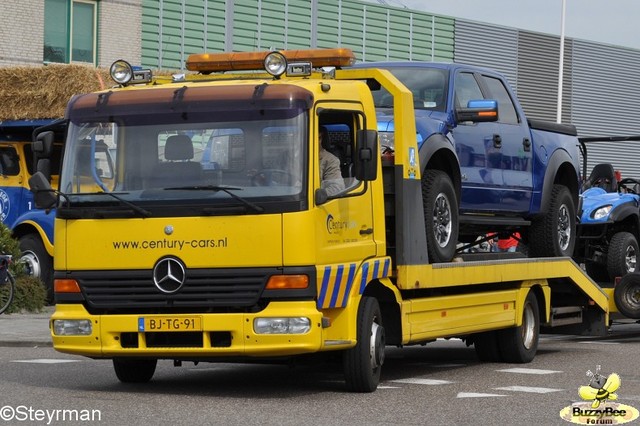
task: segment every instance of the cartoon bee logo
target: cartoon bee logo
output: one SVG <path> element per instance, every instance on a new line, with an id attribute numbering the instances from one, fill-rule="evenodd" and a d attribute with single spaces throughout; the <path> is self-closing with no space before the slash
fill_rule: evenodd
<path id="1" fill-rule="evenodd" d="M 596 365 L 596 372 L 587 371 L 586 375 L 591 378 L 588 386 L 581 386 L 579 389 L 579 394 L 582 399 L 586 401 L 594 400 L 591 405 L 592 408 L 598 408 L 601 402 L 608 400 L 616 400 L 617 396 L 615 393 L 621 384 L 621 380 L 618 374 L 613 373 L 606 377 L 603 375 L 599 374 L 600 369 L 600 365 Z"/>

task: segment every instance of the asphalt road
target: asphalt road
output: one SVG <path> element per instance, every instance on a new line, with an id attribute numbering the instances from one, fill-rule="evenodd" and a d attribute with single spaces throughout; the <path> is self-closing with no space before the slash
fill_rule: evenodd
<path id="1" fill-rule="evenodd" d="M 337 365 L 328 364 L 295 366 L 232 364 L 186 364 L 177 369 L 170 361 L 160 362 L 153 380 L 145 385 L 123 385 L 117 381 L 110 362 L 60 354 L 49 347 L 0 347 L 0 425 L 5 424 L 83 424 L 198 425 L 203 424 L 246 425 L 453 425 L 569 424 L 558 416 L 561 409 L 581 400 L 577 388 L 589 384 L 588 371 L 595 372 L 599 364 L 603 376 L 616 372 L 621 378 L 617 402 L 640 408 L 640 374 L 637 363 L 640 346 L 640 325 L 636 324 L 613 325 L 610 337 L 596 339 L 571 336 L 543 336 L 536 359 L 528 364 L 479 363 L 473 350 L 457 340 L 435 342 L 424 347 L 388 348 L 381 384 L 376 392 L 369 394 L 345 393 L 342 375 Z"/>

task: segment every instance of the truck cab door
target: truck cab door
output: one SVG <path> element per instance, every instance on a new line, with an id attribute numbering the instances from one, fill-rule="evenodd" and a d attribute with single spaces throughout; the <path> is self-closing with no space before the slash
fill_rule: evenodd
<path id="1" fill-rule="evenodd" d="M 501 168 L 503 154 L 501 137 L 498 124 L 494 122 L 458 122 L 452 132 L 456 151 L 460 163 L 462 182 L 462 193 L 460 207 L 460 211 L 476 212 L 500 210 L 501 194 L 503 183 L 503 176 Z M 467 106 L 469 101 L 486 99 L 473 72 L 457 72 L 454 77 L 454 93 L 453 100 L 455 109 Z"/>
<path id="2" fill-rule="evenodd" d="M 355 137 L 357 130 L 364 127 L 364 114 L 354 111 L 352 105 L 348 106 L 351 110 L 342 110 L 332 107 L 329 112 L 328 105 L 323 105 L 324 112 L 317 114 L 320 124 L 312 132 L 314 155 L 311 155 L 313 172 L 311 176 L 315 194 L 319 188 L 327 188 L 329 195 L 327 200 L 319 204 L 316 196 L 316 236 L 318 243 L 319 264 L 354 262 L 358 264 L 364 259 L 376 255 L 376 243 L 374 239 L 374 203 L 372 197 L 371 182 L 366 184 L 355 179 L 354 170 L 355 148 Z M 337 192 L 322 182 L 322 168 L 327 156 L 332 156 L 334 164 L 338 161 L 343 181 L 341 190 Z M 319 142 L 321 127 L 326 131 L 322 148 Z M 377 226 L 384 227 L 383 220 Z"/>
<path id="3" fill-rule="evenodd" d="M 513 99 L 504 83 L 501 79 L 492 76 L 482 75 L 481 80 L 489 97 L 498 101 L 498 120 L 496 124 L 496 133 L 501 139 L 501 168 L 503 187 L 501 202 L 501 210 L 519 213 L 529 212 L 533 188 L 532 173 L 533 150 L 530 132 L 523 114 L 518 112 Z"/>

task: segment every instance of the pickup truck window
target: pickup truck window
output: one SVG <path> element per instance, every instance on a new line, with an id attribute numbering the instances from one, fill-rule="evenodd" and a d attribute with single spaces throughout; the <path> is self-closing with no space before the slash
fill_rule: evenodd
<path id="1" fill-rule="evenodd" d="M 489 97 L 498 101 L 498 122 L 506 124 L 512 124 L 516 125 L 520 122 L 512 99 L 509 95 L 507 90 L 504 86 L 503 82 L 499 79 L 483 75 L 482 78 L 489 90 Z"/>
<path id="2" fill-rule="evenodd" d="M 470 100 L 479 100 L 484 99 L 479 86 L 472 73 L 463 72 L 456 75 L 455 80 L 455 95 L 456 107 L 466 107 Z"/>
<path id="3" fill-rule="evenodd" d="M 444 111 L 446 106 L 447 81 L 448 75 L 445 70 L 434 68 L 421 68 L 417 67 L 405 68 L 398 68 L 390 67 L 389 69 L 412 93 L 414 101 L 414 108 L 419 109 L 425 109 L 439 111 Z M 379 108 L 389 107 L 393 107 L 393 96 L 386 89 L 382 89 L 373 93 L 375 106 Z"/>

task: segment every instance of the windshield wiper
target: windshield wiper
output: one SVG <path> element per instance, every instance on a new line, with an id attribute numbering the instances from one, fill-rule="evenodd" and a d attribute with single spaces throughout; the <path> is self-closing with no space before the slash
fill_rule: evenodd
<path id="1" fill-rule="evenodd" d="M 90 195 L 108 195 L 124 204 L 129 207 L 131 207 L 134 211 L 138 213 L 143 217 L 151 217 L 153 213 L 136 205 L 111 192 L 106 192 L 98 191 L 100 192 L 90 193 Z"/>
<path id="2" fill-rule="evenodd" d="M 242 188 L 236 187 L 221 186 L 211 185 L 203 185 L 201 186 L 195 186 L 175 187 L 163 188 L 166 190 L 193 190 L 216 191 L 222 191 L 224 192 L 236 200 L 239 201 L 256 212 L 261 213 L 264 211 L 264 208 L 256 204 L 251 202 L 244 198 L 232 192 L 236 190 L 242 190 Z"/>

